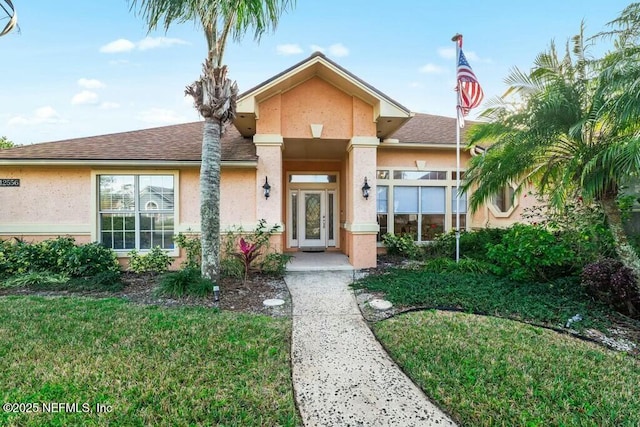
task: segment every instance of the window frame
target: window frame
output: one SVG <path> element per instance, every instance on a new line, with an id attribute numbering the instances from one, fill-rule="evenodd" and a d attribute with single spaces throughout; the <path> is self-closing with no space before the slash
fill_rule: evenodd
<path id="1" fill-rule="evenodd" d="M 91 171 L 92 190 L 91 199 L 92 199 L 91 208 L 92 218 L 91 235 L 92 241 L 101 242 L 101 228 L 100 217 L 102 213 L 111 213 L 116 211 L 104 210 L 100 210 L 100 176 L 134 176 L 134 184 L 137 190 L 134 190 L 135 202 L 135 208 L 131 211 L 127 211 L 134 215 L 135 221 L 135 231 L 136 246 L 135 250 L 141 253 L 147 253 L 152 249 L 140 249 L 140 235 L 143 230 L 140 229 L 140 215 L 149 214 L 153 215 L 158 214 L 166 214 L 171 212 L 173 215 L 173 230 L 174 236 L 178 234 L 179 230 L 179 220 L 180 214 L 179 203 L 180 197 L 179 190 L 180 186 L 179 175 L 179 171 L 175 170 L 133 170 L 105 169 Z M 140 176 L 173 176 L 173 210 L 163 209 L 153 210 L 139 209 L 140 196 L 138 187 Z M 129 252 L 133 249 L 113 249 L 118 258 L 129 258 Z M 173 249 L 165 249 L 168 255 L 175 257 L 179 256 L 180 249 L 175 243 Z"/>
<path id="2" fill-rule="evenodd" d="M 506 184 L 501 191 L 506 194 L 506 188 L 509 187 L 513 190 L 513 197 L 511 205 L 508 210 L 504 211 L 496 204 L 495 199 L 497 196 L 497 194 L 493 196 L 487 201 L 487 205 L 489 209 L 495 217 L 500 218 L 507 218 L 511 216 L 519 205 L 519 198 L 516 193 L 517 186 L 513 183 Z"/>
<path id="3" fill-rule="evenodd" d="M 444 188 L 445 195 L 444 202 L 444 213 L 439 215 L 444 215 L 444 233 L 449 232 L 455 229 L 455 206 L 457 182 L 454 178 L 456 174 L 456 169 L 452 168 L 436 168 L 433 170 L 442 171 L 446 171 L 446 179 L 394 179 L 394 173 L 398 171 L 409 171 L 418 173 L 425 172 L 424 169 L 405 167 L 393 167 L 384 166 L 377 168 L 376 174 L 377 178 L 376 183 L 377 187 L 387 187 L 387 230 L 391 232 L 395 231 L 395 187 L 418 187 L 418 213 L 414 214 L 419 217 L 416 243 L 428 243 L 430 240 L 421 240 L 422 203 L 422 192 L 421 188 L 428 187 L 437 187 Z M 468 230 L 470 227 L 470 215 L 467 202 L 460 210 L 462 230 Z M 385 246 L 380 242 L 377 243 L 379 247 Z M 461 170 L 461 176 L 464 176 L 465 170 Z M 388 178 L 381 178 L 381 176 L 387 176 Z M 464 203 L 463 198 L 461 198 L 461 203 Z M 423 215 L 431 215 L 428 212 Z"/>

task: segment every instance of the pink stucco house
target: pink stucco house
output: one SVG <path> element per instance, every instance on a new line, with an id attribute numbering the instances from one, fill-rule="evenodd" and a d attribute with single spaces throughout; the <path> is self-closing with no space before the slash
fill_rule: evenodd
<path id="1" fill-rule="evenodd" d="M 456 121 L 452 118 L 414 113 L 318 52 L 239 96 L 235 126 L 229 126 L 222 141 L 221 223 L 223 229 L 236 225 L 251 230 L 260 219 L 283 226 L 274 244 L 286 252 L 313 248 L 343 252 L 355 268 L 374 267 L 382 233 L 412 233 L 416 241 L 428 241 L 438 232 L 451 230 L 455 224 L 456 146 Z M 0 151 L 0 239 L 15 236 L 33 240 L 71 234 L 80 242 L 99 241 L 124 255 L 132 249 L 144 250 L 159 245 L 179 256 L 172 239 L 177 232 L 199 232 L 199 174 L 202 122 L 198 122 L 128 132 L 29 145 Z M 512 190 L 508 187 L 494 201 L 471 216 L 467 211 L 465 197 L 461 206 L 463 228 L 507 225 L 519 218 L 525 199 L 512 201 Z M 462 152 L 462 165 L 477 152 Z M 265 181 L 270 185 L 269 197 L 265 197 Z M 367 197 L 363 192 L 365 182 L 371 188 Z"/>

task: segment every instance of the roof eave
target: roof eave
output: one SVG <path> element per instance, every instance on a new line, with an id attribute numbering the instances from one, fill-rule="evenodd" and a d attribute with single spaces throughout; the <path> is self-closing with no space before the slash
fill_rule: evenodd
<path id="1" fill-rule="evenodd" d="M 82 159 L 78 160 L 62 159 L 0 159 L 0 166 L 87 166 L 92 167 L 96 166 L 103 167 L 117 167 L 138 168 L 142 169 L 150 167 L 200 167 L 202 161 L 198 160 L 183 160 L 179 161 L 165 160 L 97 160 Z M 221 166 L 227 168 L 256 168 L 258 163 L 257 159 L 255 160 L 222 160 Z"/>

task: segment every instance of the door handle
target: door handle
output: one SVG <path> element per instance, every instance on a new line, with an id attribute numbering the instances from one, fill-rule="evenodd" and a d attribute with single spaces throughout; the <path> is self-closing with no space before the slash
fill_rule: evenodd
<path id="1" fill-rule="evenodd" d="M 326 228 L 326 219 L 324 214 L 322 217 L 322 227 L 325 228 Z"/>

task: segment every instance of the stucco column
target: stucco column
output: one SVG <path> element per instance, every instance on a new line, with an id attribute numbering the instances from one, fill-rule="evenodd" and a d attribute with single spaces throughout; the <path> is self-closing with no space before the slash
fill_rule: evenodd
<path id="1" fill-rule="evenodd" d="M 349 169 L 347 187 L 347 222 L 345 226 L 347 237 L 347 246 L 351 264 L 356 268 L 376 267 L 376 238 L 379 228 L 376 219 L 376 172 L 378 139 L 374 137 L 353 137 L 347 146 Z M 370 188 L 368 200 L 364 198 L 362 192 L 365 176 Z"/>
<path id="2" fill-rule="evenodd" d="M 282 175 L 283 171 L 282 159 L 283 137 L 278 134 L 256 134 L 253 138 L 258 158 L 258 165 L 256 171 L 256 220 L 265 219 L 268 227 L 279 223 L 281 232 L 277 240 L 272 242 L 282 248 L 282 234 L 285 222 L 282 213 L 284 192 Z M 266 178 L 271 187 L 269 198 L 265 198 L 263 186 Z"/>

